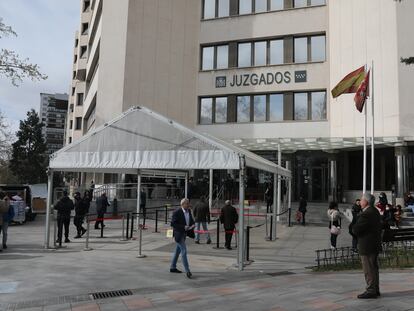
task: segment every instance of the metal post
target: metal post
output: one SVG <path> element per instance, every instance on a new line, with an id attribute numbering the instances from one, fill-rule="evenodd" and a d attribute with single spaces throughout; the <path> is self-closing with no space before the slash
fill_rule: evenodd
<path id="1" fill-rule="evenodd" d="M 100 237 L 103 238 L 104 236 L 103 237 L 104 226 L 103 221 L 105 217 L 105 216 L 104 214 L 102 219 L 101 226 L 101 233 Z"/>
<path id="2" fill-rule="evenodd" d="M 166 205 L 165 208 L 165 224 L 169 223 L 168 222 L 168 205 Z"/>
<path id="3" fill-rule="evenodd" d="M 140 222 L 141 214 L 140 215 L 140 210 L 141 192 L 141 173 L 138 169 L 137 178 L 137 226 L 139 226 Z M 133 229 L 133 225 L 131 225 L 132 227 Z M 132 233 L 131 236 L 132 238 Z M 136 228 L 138 229 L 138 227 Z"/>
<path id="4" fill-rule="evenodd" d="M 292 177 L 289 178 L 288 189 L 288 208 L 290 212 L 290 216 L 291 214 L 291 202 L 292 190 L 291 192 L 292 184 Z M 290 217 L 289 220 L 290 222 Z"/>
<path id="5" fill-rule="evenodd" d="M 279 175 L 277 175 L 277 217 L 275 220 L 275 229 L 276 227 L 276 221 L 280 221 L 281 205 L 281 176 Z M 281 151 L 280 144 L 278 146 L 278 163 L 279 167 L 282 167 Z M 275 239 L 276 237 L 276 230 L 275 232 Z"/>
<path id="6" fill-rule="evenodd" d="M 210 213 L 212 208 L 213 202 L 213 169 L 210 169 L 209 172 L 209 207 Z"/>
<path id="7" fill-rule="evenodd" d="M 144 258 L 147 256 L 142 254 L 142 226 L 139 222 L 138 224 L 139 240 L 139 253 L 137 257 L 138 258 Z"/>
<path id="8" fill-rule="evenodd" d="M 92 250 L 93 249 L 89 247 L 89 242 L 90 226 L 89 215 L 86 216 L 87 226 L 87 231 L 86 240 L 85 249 L 83 250 L 88 251 Z"/>
<path id="9" fill-rule="evenodd" d="M 126 216 L 122 215 L 122 236 L 121 241 L 126 241 L 127 239 L 125 236 L 125 217 Z"/>
<path id="10" fill-rule="evenodd" d="M 271 241 L 273 240 L 273 215 L 270 215 L 270 225 L 269 236 L 268 240 Z"/>
<path id="11" fill-rule="evenodd" d="M 54 236 L 53 242 L 54 248 L 57 248 L 56 239 L 57 241 L 57 218 L 55 214 L 56 213 L 51 214 L 55 217 L 53 217 L 54 219 L 54 231 L 53 238 Z"/>
<path id="12" fill-rule="evenodd" d="M 271 231 L 270 235 L 271 239 L 269 240 L 276 240 L 277 237 L 276 224 L 278 209 L 277 202 L 279 201 L 277 200 L 278 194 L 277 190 L 278 184 L 278 176 L 279 175 L 275 174 L 273 176 L 273 213 L 271 217 Z M 272 226 L 273 222 L 275 224 Z"/>
<path id="13" fill-rule="evenodd" d="M 128 211 L 127 215 L 127 219 L 126 230 L 126 239 L 130 238 L 129 237 L 129 224 L 130 218 L 130 214 Z"/>
<path id="14" fill-rule="evenodd" d="M 244 186 L 245 172 L 245 160 L 244 156 L 240 156 L 240 160 L 239 181 L 239 226 L 238 259 L 238 270 L 243 272 L 244 266 L 244 256 L 243 258 L 245 245 L 244 236 L 244 208 L 245 190 Z"/>
<path id="15" fill-rule="evenodd" d="M 216 248 L 218 249 L 220 248 L 219 239 L 220 225 L 220 221 L 221 220 L 217 219 L 216 235 Z"/>
<path id="16" fill-rule="evenodd" d="M 155 213 L 155 233 L 158 233 L 158 211 L 156 208 Z"/>
<path id="17" fill-rule="evenodd" d="M 246 231 L 246 245 L 247 243 L 246 252 L 246 261 L 251 261 L 249 260 L 249 256 L 250 240 L 250 231 L 251 227 L 249 226 L 247 226 Z"/>
<path id="18" fill-rule="evenodd" d="M 291 227 L 291 210 L 289 207 L 288 212 L 288 227 Z"/>
<path id="19" fill-rule="evenodd" d="M 185 190 L 184 194 L 185 198 L 188 198 L 188 173 L 186 173 L 185 176 Z"/>
<path id="20" fill-rule="evenodd" d="M 370 90 L 372 94 L 371 95 L 371 105 L 372 109 L 371 113 L 372 117 L 372 129 L 371 150 L 371 194 L 374 195 L 374 184 L 375 162 L 374 164 L 375 158 L 375 139 L 374 141 L 375 135 L 375 127 L 374 106 L 374 62 L 372 59 L 371 74 L 371 86 Z"/>
<path id="21" fill-rule="evenodd" d="M 48 249 L 50 245 L 50 213 L 52 208 L 53 192 L 53 177 L 54 173 L 53 170 L 49 169 L 48 174 L 48 195 L 47 200 L 46 215 L 45 234 L 45 238 L 44 249 Z"/>
<path id="22" fill-rule="evenodd" d="M 133 238 L 134 222 L 134 218 L 132 213 L 131 216 L 131 222 L 130 235 L 131 240 Z M 138 219 L 139 221 L 139 217 L 137 217 Z"/>

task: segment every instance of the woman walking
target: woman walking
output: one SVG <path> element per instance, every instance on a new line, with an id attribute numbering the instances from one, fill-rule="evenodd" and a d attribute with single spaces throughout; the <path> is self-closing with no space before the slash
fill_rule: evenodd
<path id="1" fill-rule="evenodd" d="M 330 202 L 329 207 L 327 213 L 329 220 L 330 237 L 331 245 L 331 249 L 336 249 L 337 242 L 337 238 L 340 233 L 341 222 L 341 218 L 340 213 L 338 209 L 338 204 L 335 202 Z"/>

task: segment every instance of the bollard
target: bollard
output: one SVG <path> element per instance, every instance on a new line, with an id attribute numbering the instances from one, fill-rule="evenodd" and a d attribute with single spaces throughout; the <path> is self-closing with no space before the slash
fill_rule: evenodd
<path id="1" fill-rule="evenodd" d="M 247 226 L 246 231 L 246 245 L 247 243 L 246 248 L 246 261 L 250 261 L 249 256 L 250 240 L 250 231 L 251 227 L 249 226 Z"/>
<path id="2" fill-rule="evenodd" d="M 265 217 L 265 239 L 267 239 L 268 235 L 268 215 L 266 212 Z"/>
<path id="3" fill-rule="evenodd" d="M 142 227 L 139 223 L 138 225 L 139 239 L 139 253 L 137 257 L 138 258 L 144 258 L 147 256 L 142 254 Z"/>
<path id="4" fill-rule="evenodd" d="M 86 243 L 84 251 L 89 251 L 93 249 L 91 248 L 89 248 L 89 241 L 90 225 L 89 216 L 88 214 L 86 218 L 87 222 L 87 230 Z"/>
<path id="5" fill-rule="evenodd" d="M 57 246 L 56 242 L 57 238 L 57 222 L 56 215 L 57 214 L 53 213 L 54 217 L 54 239 L 53 244 L 54 242 L 54 247 L 56 250 Z"/>
<path id="6" fill-rule="evenodd" d="M 273 215 L 271 215 L 270 218 L 270 228 L 269 237 L 269 241 L 272 241 L 273 237 L 272 238 L 273 224 Z"/>
<path id="7" fill-rule="evenodd" d="M 158 233 L 158 211 L 156 208 L 155 213 L 155 233 Z"/>
<path id="8" fill-rule="evenodd" d="M 220 225 L 220 221 L 218 217 L 217 222 L 216 237 L 216 247 L 214 248 L 218 249 L 220 248 L 219 239 Z"/>
<path id="9" fill-rule="evenodd" d="M 103 237 L 104 225 L 103 220 L 104 216 L 103 216 L 101 224 L 101 233 L 100 237 L 103 238 L 104 236 Z"/>
<path id="10" fill-rule="evenodd" d="M 291 227 L 291 208 L 289 208 L 288 217 L 289 217 L 288 220 L 288 227 Z"/>
<path id="11" fill-rule="evenodd" d="M 125 241 L 127 240 L 125 236 L 125 217 L 126 216 L 122 215 L 122 236 L 121 241 Z"/>
<path id="12" fill-rule="evenodd" d="M 126 230 L 126 238 L 128 241 L 129 235 L 129 226 L 130 214 L 128 211 L 127 215 L 127 219 Z"/>
<path id="13" fill-rule="evenodd" d="M 133 237 L 134 222 L 134 218 L 132 213 L 131 216 L 131 222 L 130 235 L 130 239 L 134 238 Z"/>
<path id="14" fill-rule="evenodd" d="M 168 205 L 166 205 L 165 208 L 165 224 L 169 223 L 168 222 Z"/>

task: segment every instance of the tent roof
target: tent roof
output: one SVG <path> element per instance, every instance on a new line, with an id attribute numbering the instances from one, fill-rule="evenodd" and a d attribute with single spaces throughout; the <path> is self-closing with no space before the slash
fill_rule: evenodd
<path id="1" fill-rule="evenodd" d="M 138 169 L 160 169 L 177 170 L 200 169 L 239 169 L 241 165 L 241 159 L 245 159 L 246 166 L 259 169 L 289 177 L 291 172 L 253 153 L 208 135 L 199 133 L 150 110 L 144 107 L 132 107 L 121 115 L 84 136 L 80 139 L 51 155 L 49 167 L 54 170 L 66 171 L 89 172 L 126 173 L 135 174 Z"/>

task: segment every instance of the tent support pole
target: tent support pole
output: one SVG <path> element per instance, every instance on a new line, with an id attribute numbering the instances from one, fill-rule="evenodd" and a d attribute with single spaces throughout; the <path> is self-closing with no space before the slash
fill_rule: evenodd
<path id="1" fill-rule="evenodd" d="M 277 214 L 278 214 L 276 219 L 275 222 L 276 224 L 276 221 L 280 221 L 281 206 L 281 176 L 279 173 L 277 177 Z M 281 151 L 280 144 L 278 146 L 278 166 L 281 167 L 282 167 L 281 155 Z M 274 198 L 275 200 L 276 198 L 276 197 Z"/>
<path id="2" fill-rule="evenodd" d="M 277 203 L 277 197 L 278 193 L 277 192 L 278 179 L 278 174 L 273 174 L 273 216 L 272 214 L 273 222 L 273 232 L 269 233 L 272 238 L 272 240 L 276 240 L 277 238 L 277 232 L 276 230 L 277 224 L 276 220 L 278 216 L 277 215 L 278 208 Z"/>
<path id="3" fill-rule="evenodd" d="M 186 173 L 185 176 L 185 185 L 184 198 L 188 198 L 188 173 Z"/>
<path id="4" fill-rule="evenodd" d="M 213 169 L 210 169 L 209 172 L 209 209 L 211 212 L 211 210 L 213 206 Z"/>
<path id="5" fill-rule="evenodd" d="M 244 233 L 244 211 L 245 189 L 244 183 L 245 177 L 245 160 L 244 156 L 240 156 L 240 160 L 239 181 L 239 218 L 238 239 L 239 237 L 238 246 L 238 270 L 243 272 L 244 266 L 244 256 L 245 252 Z"/>
<path id="6" fill-rule="evenodd" d="M 138 170 L 137 175 L 137 232 L 138 232 L 140 224 L 140 209 L 141 191 L 141 174 L 140 170 Z"/>
<path id="7" fill-rule="evenodd" d="M 47 199 L 46 214 L 45 235 L 45 241 L 44 248 L 49 250 L 50 246 L 50 215 L 52 203 L 53 195 L 53 177 L 54 173 L 53 170 L 49 169 L 48 174 L 48 194 Z"/>

